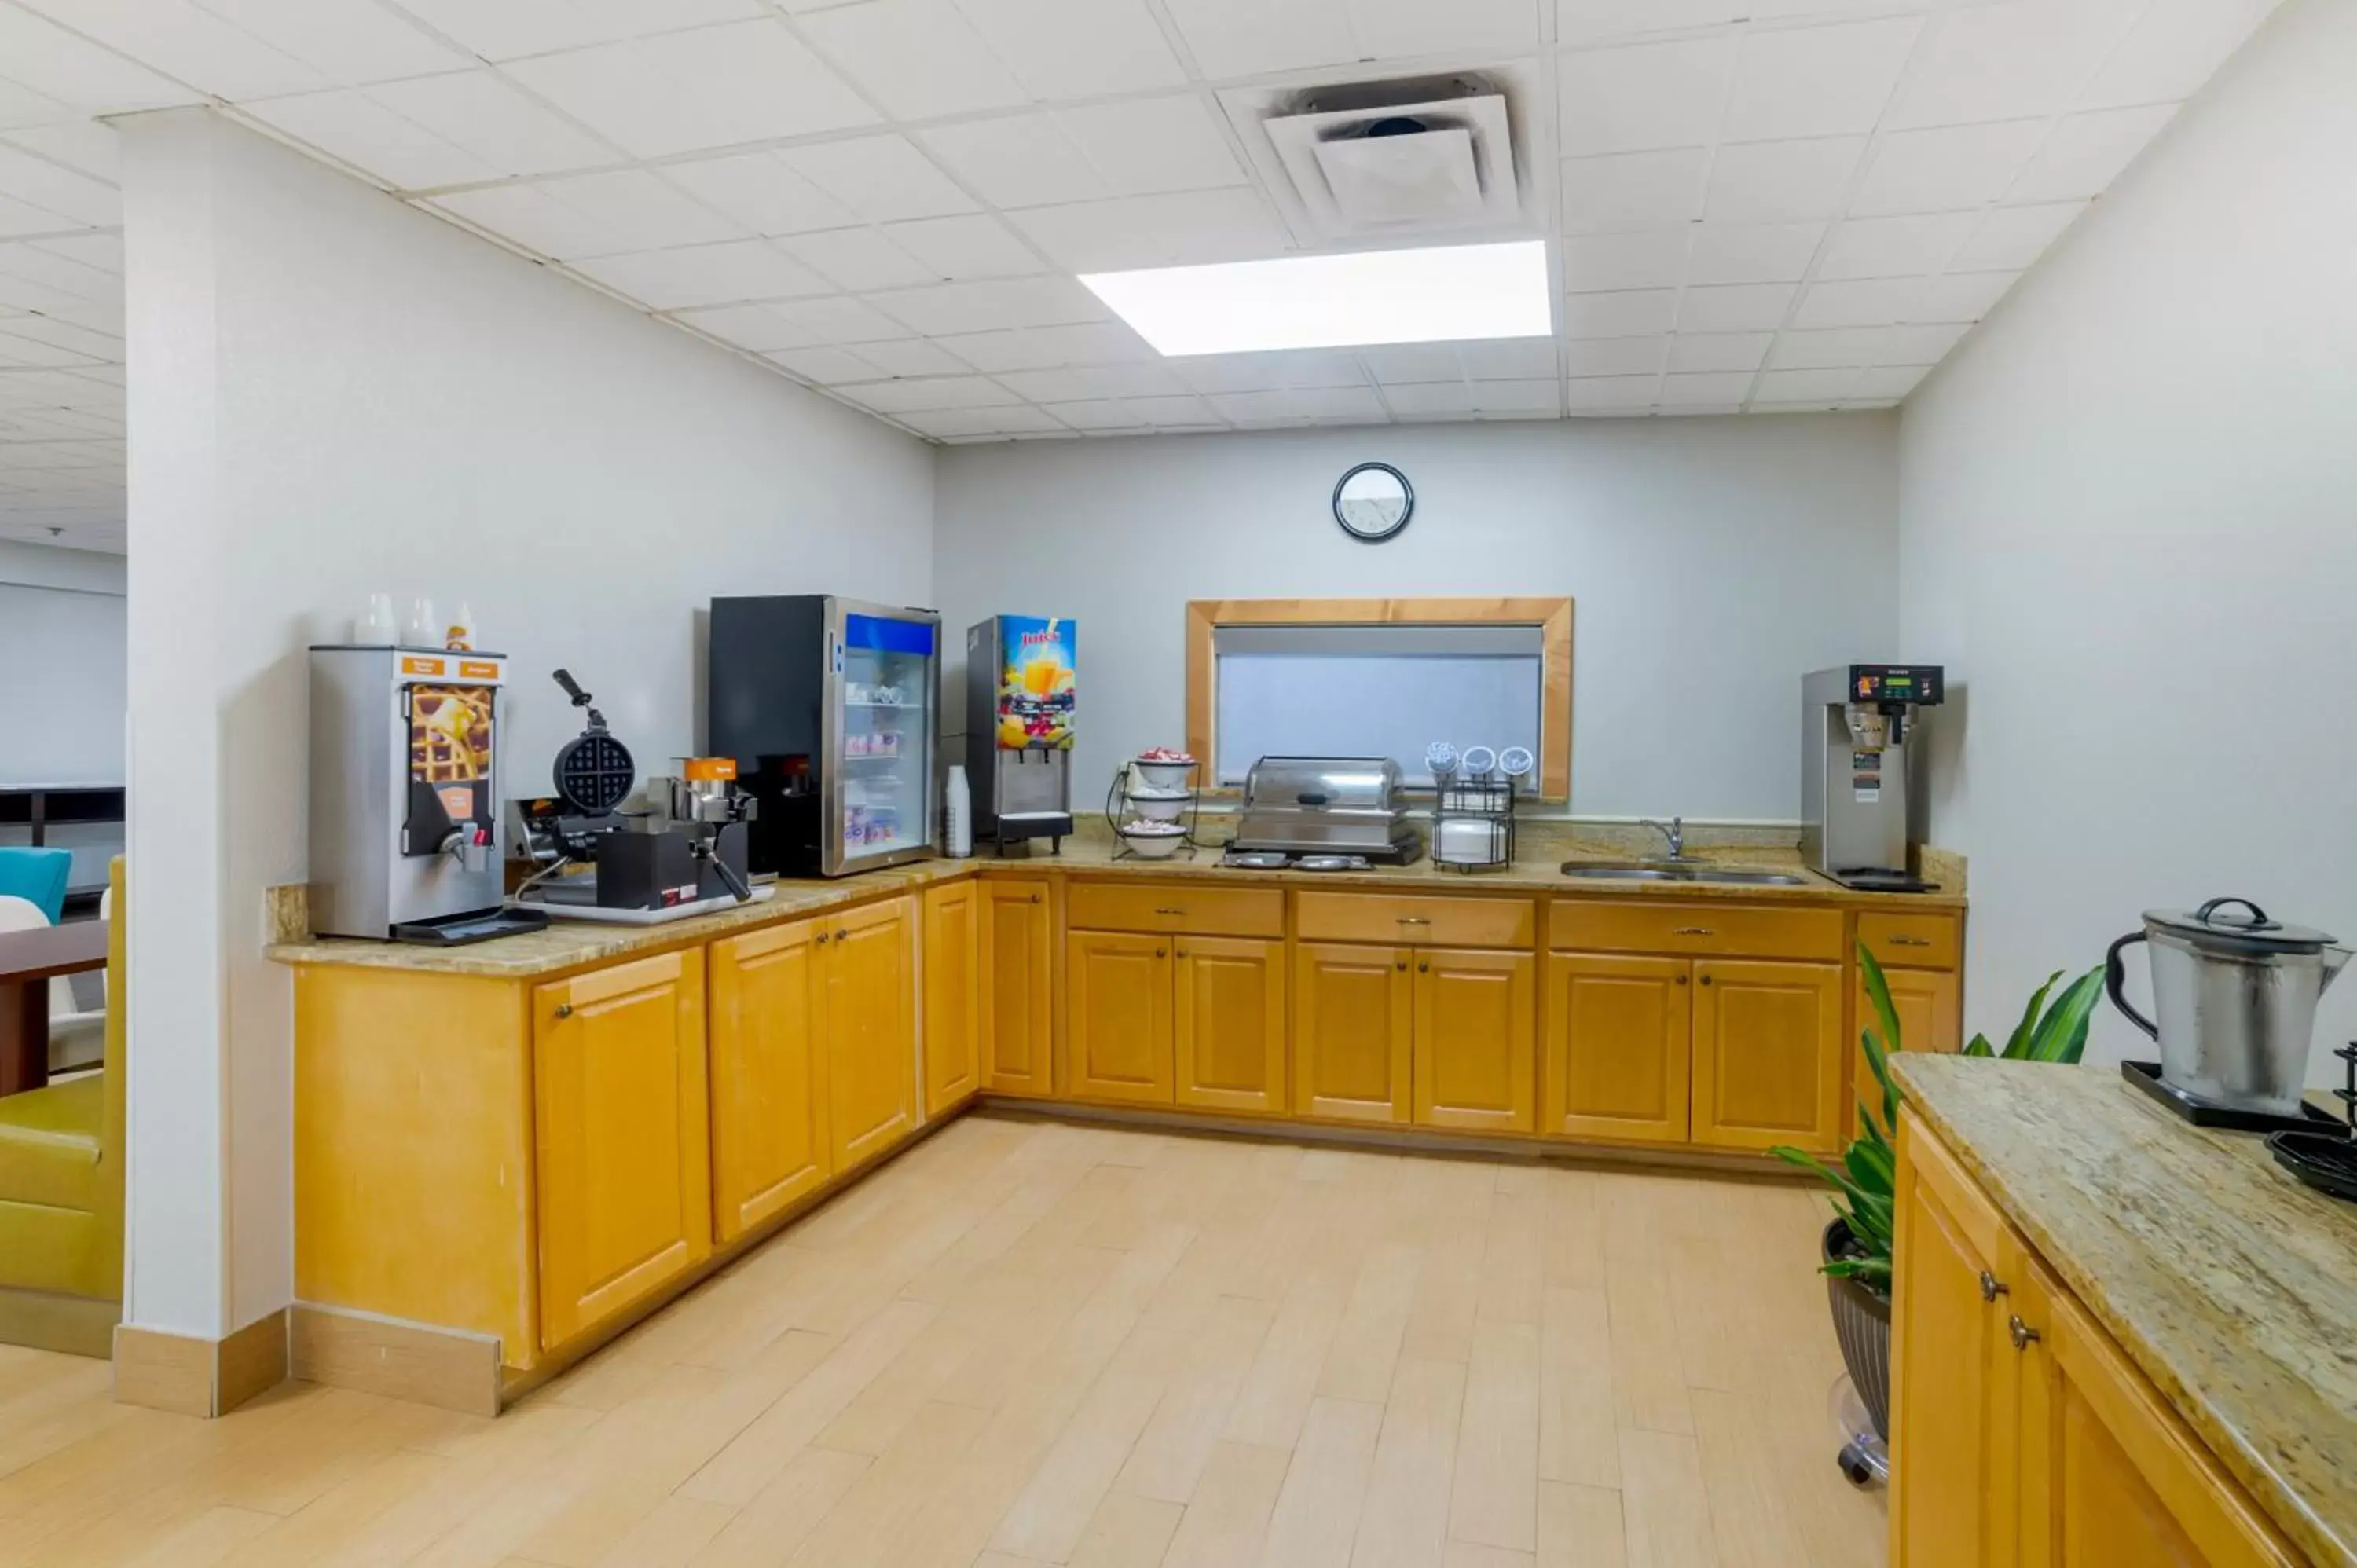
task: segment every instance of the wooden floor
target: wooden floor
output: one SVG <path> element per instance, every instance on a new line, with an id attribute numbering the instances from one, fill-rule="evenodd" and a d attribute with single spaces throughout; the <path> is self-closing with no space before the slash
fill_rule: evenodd
<path id="1" fill-rule="evenodd" d="M 1775 1568 L 1883 1563 L 1884 1503 L 1837 1476 L 1828 1393 L 1841 1369 L 1812 1261 L 1824 1205 L 1802 1187 L 1670 1175 L 1311 1148 L 969 1116 L 495 1422 L 295 1383 L 212 1423 L 112 1404 L 105 1364 L 0 1347 L 0 1564 L 759 1564 L 1249 1568 L 1253 1564 Z"/>

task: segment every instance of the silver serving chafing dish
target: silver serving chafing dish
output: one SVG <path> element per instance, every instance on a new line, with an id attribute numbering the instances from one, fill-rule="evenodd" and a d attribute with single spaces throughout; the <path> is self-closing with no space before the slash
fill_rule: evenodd
<path id="1" fill-rule="evenodd" d="M 1417 858 L 1423 843 L 1402 800 L 1402 779 L 1398 764 L 1387 758 L 1263 757 L 1250 769 L 1230 856 L 1287 856 L 1282 863 L 1254 858 L 1244 865 L 1298 864 L 1299 858 L 1359 857 L 1367 863 L 1405 864 Z"/>

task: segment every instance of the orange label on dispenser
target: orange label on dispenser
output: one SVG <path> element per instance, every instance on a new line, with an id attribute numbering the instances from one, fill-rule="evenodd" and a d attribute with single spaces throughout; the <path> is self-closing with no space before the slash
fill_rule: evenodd
<path id="1" fill-rule="evenodd" d="M 447 673 L 447 660 L 440 659 L 408 655 L 403 657 L 402 665 L 403 672 L 409 675 L 439 677 Z"/>
<path id="2" fill-rule="evenodd" d="M 495 680 L 499 678 L 500 673 L 500 665 L 494 660 L 461 660 L 458 665 L 458 674 L 463 678 Z"/>
<path id="3" fill-rule="evenodd" d="M 683 758 L 683 775 L 686 779 L 699 781 L 723 781 L 735 779 L 737 776 L 737 765 L 735 757 L 711 757 Z"/>

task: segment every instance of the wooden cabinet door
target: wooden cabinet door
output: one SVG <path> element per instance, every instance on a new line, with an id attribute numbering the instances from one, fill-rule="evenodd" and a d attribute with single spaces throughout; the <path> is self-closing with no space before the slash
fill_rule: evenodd
<path id="1" fill-rule="evenodd" d="M 533 988 L 533 1045 L 541 1332 L 544 1349 L 558 1346 L 617 1316 L 709 1255 L 712 1232 L 703 953 L 692 949 L 619 965 Z"/>
<path id="2" fill-rule="evenodd" d="M 1536 1126 L 1535 958 L 1528 953 L 1418 949 L 1415 961 L 1414 1120 L 1420 1125 L 1489 1132 L 1533 1132 Z"/>
<path id="3" fill-rule="evenodd" d="M 1841 1096 L 1844 1079 L 1842 967 L 1836 964 L 1706 960 L 1695 961 L 1690 1138 L 1696 1144 L 1750 1149 L 1786 1144 L 1831 1152 L 1838 1146 L 1842 1132 Z"/>
<path id="4" fill-rule="evenodd" d="M 1301 943 L 1296 948 L 1294 997 L 1295 1016 L 1292 1107 L 1296 1114 L 1377 1123 L 1406 1123 L 1413 1105 L 1412 1070 L 1415 1004 L 1412 950 L 1358 944 Z"/>
<path id="5" fill-rule="evenodd" d="M 1688 1138 L 1693 989 L 1690 960 L 1578 953 L 1556 953 L 1548 959 L 1546 1131 L 1572 1135 L 1682 1143 Z"/>
<path id="6" fill-rule="evenodd" d="M 2199 1564 L 2212 1568 L 2283 1568 L 2305 1561 L 2261 1514 L 2108 1336 L 2043 1267 L 2032 1262 L 2015 1299 L 2021 1327 L 2018 1444 L 2020 1568 L 2105 1568 L 2116 1564 Z"/>
<path id="7" fill-rule="evenodd" d="M 1071 933 L 1067 940 L 1066 1085 L 1071 1095 L 1164 1106 L 1174 1103 L 1173 983 L 1172 939 L 1159 935 L 1093 931 Z"/>
<path id="8" fill-rule="evenodd" d="M 925 1114 L 938 1118 L 974 1095 L 978 1086 L 979 990 L 977 974 L 978 901 L 975 882 L 967 880 L 928 889 L 923 897 L 924 1056 Z"/>
<path id="9" fill-rule="evenodd" d="M 814 1015 L 818 920 L 781 924 L 710 944 L 709 1015 L 713 1197 L 716 1240 L 729 1241 L 820 1186 L 831 1173 L 824 1093 Z"/>
<path id="10" fill-rule="evenodd" d="M 1286 976 L 1281 940 L 1188 937 L 1176 941 L 1175 1036 L 1176 1094 L 1178 1104 L 1262 1115 L 1282 1114 L 1287 1106 Z"/>
<path id="11" fill-rule="evenodd" d="M 2005 1328 L 2027 1265 L 2023 1247 L 1986 1196 L 1936 1140 L 1903 1116 L 1896 1184 L 1892 1355 L 1890 1559 L 1910 1568 L 2008 1568 L 2013 1560 L 2016 1467 L 2012 1442 L 2016 1359 Z"/>
<path id="12" fill-rule="evenodd" d="M 1052 929 L 1049 886 L 1045 879 L 1005 880 L 986 877 L 976 884 L 981 899 L 978 968 L 982 1033 L 980 1041 L 982 1089 L 998 1094 L 1044 1096 L 1052 1092 Z"/>
<path id="13" fill-rule="evenodd" d="M 1902 1048 L 1954 1053 L 1961 1049 L 1961 977 L 1953 972 L 1886 969 L 1884 972 L 1898 1021 Z M 1862 1097 L 1880 1113 L 1879 1090 L 1858 1039 L 1866 1028 L 1879 1028 L 1873 1005 L 1861 983 L 1853 990 L 1853 1025 L 1847 1039 L 1851 1058 L 1849 1089 L 1844 1099 L 1846 1136 L 1855 1137 L 1858 1130 L 1857 1102 Z"/>
<path id="14" fill-rule="evenodd" d="M 905 1139 L 916 1125 L 913 932 L 913 902 L 903 897 L 820 919 L 820 1015 L 825 1030 L 828 1121 L 832 1165 L 840 1174 Z"/>

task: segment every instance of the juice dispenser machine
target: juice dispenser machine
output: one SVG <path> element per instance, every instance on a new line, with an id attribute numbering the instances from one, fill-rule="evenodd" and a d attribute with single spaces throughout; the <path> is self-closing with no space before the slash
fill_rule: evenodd
<path id="1" fill-rule="evenodd" d="M 967 684 L 966 733 L 975 842 L 995 843 L 1003 854 L 1011 845 L 1046 837 L 1059 852 L 1061 838 L 1073 832 L 1070 768 L 1074 728 L 1077 639 L 1074 622 L 1067 618 L 1000 615 L 970 627 L 966 639 Z"/>

